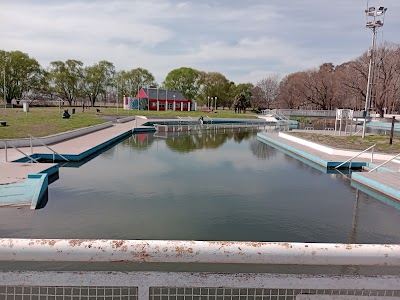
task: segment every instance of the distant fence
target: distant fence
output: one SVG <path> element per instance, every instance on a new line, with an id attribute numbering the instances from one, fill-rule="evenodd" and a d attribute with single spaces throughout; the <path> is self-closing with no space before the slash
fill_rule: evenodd
<path id="1" fill-rule="evenodd" d="M 335 118 L 336 116 L 336 110 L 310 110 L 290 109 L 269 109 L 265 110 L 262 110 L 262 114 L 265 115 L 271 115 L 277 113 L 281 114 L 287 117 L 326 117 Z M 363 118 L 363 111 L 354 111 L 354 118 Z"/>

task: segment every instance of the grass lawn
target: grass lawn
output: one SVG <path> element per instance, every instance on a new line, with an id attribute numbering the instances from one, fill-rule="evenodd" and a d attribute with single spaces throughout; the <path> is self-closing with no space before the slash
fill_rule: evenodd
<path id="1" fill-rule="evenodd" d="M 336 148 L 347 149 L 364 150 L 373 145 L 376 144 L 375 151 L 385 153 L 393 153 L 397 154 L 400 153 L 400 137 L 394 137 L 392 145 L 389 144 L 390 136 L 378 135 L 366 135 L 365 139 L 362 139 L 361 136 L 338 136 L 318 134 L 313 133 L 299 132 L 290 132 L 291 135 L 321 144 L 329 146 Z"/>
<path id="2" fill-rule="evenodd" d="M 107 121 L 106 117 L 115 116 L 121 117 L 138 115 L 147 116 L 161 116 L 170 117 L 175 116 L 199 118 L 200 116 L 214 118 L 256 118 L 255 114 L 248 112 L 245 114 L 237 114 L 231 110 L 219 110 L 215 113 L 209 113 L 202 111 L 192 111 L 188 112 L 174 111 L 147 111 L 125 110 L 119 108 L 117 113 L 117 108 L 100 108 L 100 113 L 96 113 L 96 108 L 86 108 L 83 113 L 81 107 L 76 107 L 76 114 L 71 116 L 71 119 L 62 119 L 59 107 L 30 107 L 27 114 L 23 112 L 22 108 L 0 108 L 0 121 L 7 121 L 7 126 L 0 126 L 0 139 L 19 138 L 26 138 L 30 134 L 36 137 L 41 137 L 71 130 L 85 127 L 102 123 Z M 71 113 L 73 107 L 65 107 Z"/>

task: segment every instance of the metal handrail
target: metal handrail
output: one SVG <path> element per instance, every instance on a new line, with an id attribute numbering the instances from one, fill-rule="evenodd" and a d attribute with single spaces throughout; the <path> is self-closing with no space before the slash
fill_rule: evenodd
<path id="1" fill-rule="evenodd" d="M 289 264 L 310 265 L 352 265 L 375 266 L 400 266 L 400 245 L 366 244 L 305 243 L 261 242 L 204 241 L 152 240 L 103 240 L 77 239 L 73 240 L 63 239 L 16 239 L 2 238 L 0 242 L 0 261 L 36 261 L 115 262 L 164 263 L 216 263 L 223 264 L 227 263 L 242 264 L 270 264 L 285 265 Z"/>
<path id="2" fill-rule="evenodd" d="M 334 168 L 336 169 L 340 167 L 348 162 L 350 162 L 349 168 L 351 168 L 351 161 L 355 158 L 366 152 L 371 149 L 372 149 L 371 156 L 371 162 L 373 162 L 373 150 L 376 145 L 375 143 L 373 146 L 371 146 L 363 151 L 354 156 L 337 166 Z"/>
<path id="3" fill-rule="evenodd" d="M 13 145 L 10 146 L 12 147 L 16 150 L 22 154 L 26 157 L 32 160 L 31 161 L 31 162 L 33 161 L 37 163 L 38 163 L 40 162 L 29 155 L 25 153 Z"/>
<path id="4" fill-rule="evenodd" d="M 358 131 L 353 134 L 353 136 L 354 136 L 359 133 L 359 132 L 363 130 L 363 127 L 361 127 Z"/>
<path id="5" fill-rule="evenodd" d="M 5 147 L 5 161 L 8 162 L 7 146 L 7 144 L 6 140 L 3 140 Z"/>
<path id="6" fill-rule="evenodd" d="M 370 172 L 372 172 L 378 169 L 387 163 L 391 161 L 400 156 L 400 153 L 390 159 L 381 164 L 369 171 Z M 400 173 L 400 170 L 399 171 Z"/>
<path id="7" fill-rule="evenodd" d="M 39 139 L 35 137 L 30 134 L 27 134 L 30 136 L 31 140 L 32 138 L 36 140 L 48 149 L 53 152 L 53 163 L 55 160 L 55 154 L 56 154 L 65 160 L 69 162 L 69 160 L 65 157 L 54 150 L 48 146 Z"/>

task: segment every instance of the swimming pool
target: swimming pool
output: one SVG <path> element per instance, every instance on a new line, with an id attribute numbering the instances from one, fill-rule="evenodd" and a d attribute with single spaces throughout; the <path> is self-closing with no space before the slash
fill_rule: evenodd
<path id="1" fill-rule="evenodd" d="M 400 211 L 352 187 L 347 179 L 341 175 L 323 173 L 256 140 L 256 131 L 233 132 L 200 132 L 196 134 L 183 134 L 160 138 L 144 133 L 129 137 L 83 165 L 73 165 L 61 167 L 58 180 L 50 185 L 48 195 L 49 201 L 43 209 L 32 211 L 27 208 L 5 208 L 0 210 L 0 236 L 19 238 L 73 238 L 214 240 L 362 243 L 399 243 Z"/>

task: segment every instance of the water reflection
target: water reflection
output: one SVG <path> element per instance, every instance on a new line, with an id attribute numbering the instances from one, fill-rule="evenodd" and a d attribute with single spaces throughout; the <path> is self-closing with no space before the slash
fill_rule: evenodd
<path id="1" fill-rule="evenodd" d="M 242 131 L 226 129 L 223 132 L 210 130 L 211 131 L 201 131 L 193 133 L 189 131 L 177 132 L 163 132 L 152 134 L 143 133 L 141 134 L 133 134 L 132 139 L 122 142 L 123 145 L 137 149 L 141 151 L 145 151 L 151 147 L 153 143 L 160 139 L 165 140 L 165 143 L 169 149 L 175 152 L 184 153 L 205 149 L 216 149 L 220 147 L 228 141 L 232 140 L 237 143 L 248 140 L 256 135 L 257 131 Z"/>
<path id="2" fill-rule="evenodd" d="M 259 159 L 268 160 L 274 158 L 276 155 L 276 149 L 267 145 L 267 144 L 261 142 L 255 139 L 253 139 L 250 143 L 250 150 L 252 151 L 253 155 Z"/>

